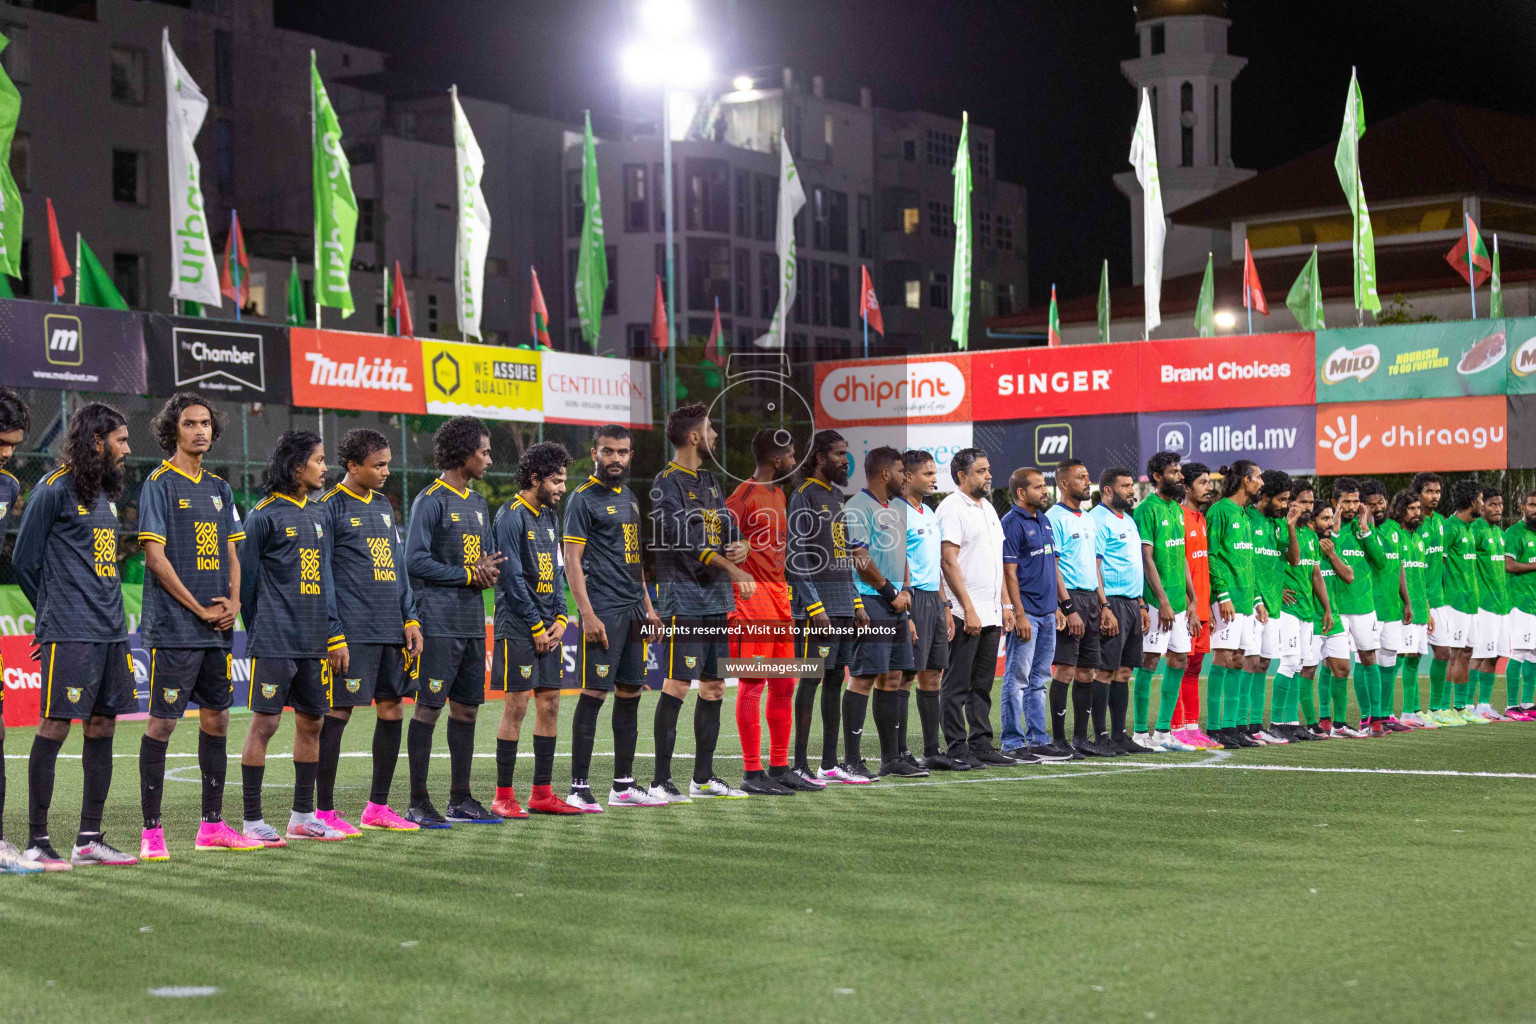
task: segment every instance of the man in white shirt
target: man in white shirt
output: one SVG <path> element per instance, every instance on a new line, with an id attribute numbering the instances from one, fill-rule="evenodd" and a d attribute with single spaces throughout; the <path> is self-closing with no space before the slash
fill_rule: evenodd
<path id="1" fill-rule="evenodd" d="M 1017 763 L 992 745 L 991 694 L 1001 633 L 1014 627 L 1014 608 L 1004 604 L 1003 530 L 998 516 L 989 499 L 991 475 L 987 454 L 980 448 L 965 448 L 953 455 L 950 467 L 957 489 L 938 505 L 942 573 L 955 626 L 950 659 L 940 689 L 941 718 L 947 749 L 943 754 L 927 759 L 927 767 L 947 770 L 976 769 Z"/>

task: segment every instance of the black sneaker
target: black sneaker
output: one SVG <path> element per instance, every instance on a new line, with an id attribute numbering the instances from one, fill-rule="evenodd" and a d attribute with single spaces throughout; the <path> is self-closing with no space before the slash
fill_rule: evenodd
<path id="1" fill-rule="evenodd" d="M 1289 725 L 1290 733 L 1290 738 L 1294 741 L 1316 741 L 1322 738 L 1311 731 L 1308 727 L 1300 725 Z"/>
<path id="2" fill-rule="evenodd" d="M 1084 756 L 1075 749 L 1069 742 L 1053 742 L 1045 749 L 1052 752 L 1054 760 L 1063 761 L 1071 761 L 1082 760 Z M 1038 753 L 1040 748 L 1034 748 Z"/>
<path id="3" fill-rule="evenodd" d="M 1151 749 L 1141 745 L 1128 735 L 1111 740 L 1111 745 L 1124 754 L 1129 755 L 1152 753 Z"/>
<path id="4" fill-rule="evenodd" d="M 901 761 L 902 760 L 919 773 L 915 777 L 926 777 L 930 775 L 929 770 L 909 751 L 903 750 L 899 756 Z"/>
<path id="5" fill-rule="evenodd" d="M 988 763 L 981 760 L 969 751 L 956 758 L 969 766 L 971 770 L 985 770 L 991 767 Z"/>
<path id="6" fill-rule="evenodd" d="M 1233 745 L 1240 748 L 1255 748 L 1261 745 L 1249 737 L 1246 732 L 1239 728 L 1226 730 L 1227 735 L 1231 738 Z"/>
<path id="7" fill-rule="evenodd" d="M 502 824 L 504 819 L 485 808 L 470 795 L 456 801 L 451 801 L 447 807 L 446 818 L 451 823 Z"/>
<path id="8" fill-rule="evenodd" d="M 1011 766 L 1018 763 L 1015 758 L 992 748 L 988 748 L 971 751 L 971 757 L 987 766 Z"/>
<path id="9" fill-rule="evenodd" d="M 846 762 L 840 766 L 849 774 L 873 782 L 876 778 L 876 774 L 872 774 L 863 758 Z"/>
<path id="10" fill-rule="evenodd" d="M 1084 758 L 1097 758 L 1118 756 L 1118 752 L 1110 748 L 1102 746 L 1090 739 L 1073 740 L 1073 749 Z"/>
<path id="11" fill-rule="evenodd" d="M 1045 744 L 1025 748 L 1024 752 L 1035 758 L 1037 763 L 1044 763 L 1068 761 L 1073 759 L 1073 751 L 1069 748 L 1058 749 L 1054 744 Z"/>
<path id="12" fill-rule="evenodd" d="M 405 816 L 407 821 L 413 822 L 423 829 L 447 829 L 452 827 L 451 823 L 438 811 L 428 798 L 424 797 L 418 801 L 412 801 Z"/>
<path id="13" fill-rule="evenodd" d="M 793 771 L 786 769 L 779 773 L 770 772 L 769 777 L 779 785 L 794 792 L 814 792 L 819 791 L 819 787 L 814 786 L 802 780 L 798 774 Z"/>
<path id="14" fill-rule="evenodd" d="M 953 757 L 943 750 L 938 753 L 924 758 L 924 766 L 933 771 L 966 771 L 971 770 L 971 765 L 965 761 Z"/>
<path id="15" fill-rule="evenodd" d="M 1111 756 L 1125 756 L 1128 752 L 1121 749 L 1115 740 L 1113 740 L 1108 733 L 1099 733 L 1095 741 L 1097 745 L 1109 751 Z"/>
<path id="16" fill-rule="evenodd" d="M 894 776 L 900 778 L 913 778 L 926 776 L 928 773 L 907 763 L 904 759 L 899 757 L 883 762 L 879 770 L 879 775 L 883 777 Z"/>
<path id="17" fill-rule="evenodd" d="M 1018 765 L 1032 765 L 1042 763 L 1043 759 L 1026 748 L 1021 747 L 1008 750 L 1003 752 L 1004 756 L 1008 757 Z"/>
<path id="18" fill-rule="evenodd" d="M 772 777 L 761 771 L 747 773 L 744 777 L 740 788 L 745 792 L 754 795 L 794 795 L 796 791 L 783 784 L 780 780 Z"/>

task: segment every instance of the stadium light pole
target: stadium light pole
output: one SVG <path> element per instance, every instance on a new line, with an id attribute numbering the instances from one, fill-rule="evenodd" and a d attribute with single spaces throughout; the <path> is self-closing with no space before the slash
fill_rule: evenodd
<path id="1" fill-rule="evenodd" d="M 662 102 L 663 168 L 667 326 L 667 350 L 663 383 L 664 409 L 669 415 L 676 403 L 676 355 L 678 334 L 675 253 L 675 230 L 671 114 L 671 97 L 674 90 L 692 91 L 710 78 L 710 61 L 706 51 L 687 37 L 693 21 L 692 9 L 687 0 L 649 0 L 640 7 L 641 38 L 622 54 L 622 69 L 628 78 L 641 85 L 660 85 Z"/>

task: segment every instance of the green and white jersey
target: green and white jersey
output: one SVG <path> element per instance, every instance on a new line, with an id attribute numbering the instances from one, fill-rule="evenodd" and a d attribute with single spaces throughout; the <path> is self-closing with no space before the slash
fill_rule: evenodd
<path id="1" fill-rule="evenodd" d="M 1340 603 L 1343 592 L 1344 584 L 1337 574 L 1330 559 L 1319 549 L 1320 557 L 1319 568 L 1324 581 L 1326 591 L 1333 614 L 1333 620 L 1329 629 L 1320 635 L 1326 636 L 1337 635 L 1343 631 Z M 1338 553 L 1339 536 L 1334 534 L 1335 553 Z M 1317 622 L 1321 623 L 1321 609 L 1318 609 Z"/>
<path id="2" fill-rule="evenodd" d="M 1506 555 L 1503 534 L 1493 525 L 1482 519 L 1477 519 L 1472 525 L 1479 595 L 1479 608 L 1501 615 L 1507 613 L 1511 607 L 1504 564 Z"/>
<path id="3" fill-rule="evenodd" d="M 1253 563 L 1256 585 L 1256 593 L 1270 615 L 1278 615 L 1282 609 L 1282 594 L 1287 578 L 1284 556 L 1289 546 L 1290 525 L 1284 517 L 1271 517 L 1251 507 L 1248 512 L 1254 531 Z"/>
<path id="4" fill-rule="evenodd" d="M 1154 491 L 1135 508 L 1133 515 L 1142 543 L 1152 548 L 1153 562 L 1170 606 L 1177 615 L 1187 610 L 1185 522 L 1182 505 L 1165 499 Z M 1144 599 L 1151 608 L 1157 608 L 1157 600 L 1149 583 L 1144 589 Z"/>
<path id="5" fill-rule="evenodd" d="M 1472 526 L 1456 516 L 1443 518 L 1443 547 L 1444 557 L 1443 596 L 1445 604 L 1458 611 L 1470 614 L 1478 610 L 1479 592 Z"/>
<path id="6" fill-rule="evenodd" d="M 1254 596 L 1253 544 L 1253 527 L 1243 506 L 1227 497 L 1213 503 L 1207 514 L 1208 561 L 1212 604 L 1230 600 L 1236 615 L 1245 615 L 1253 612 Z"/>
<path id="7" fill-rule="evenodd" d="M 1359 517 L 1352 522 L 1343 524 L 1334 538 L 1337 552 L 1353 571 L 1353 582 L 1346 584 L 1340 581 L 1338 598 L 1330 596 L 1336 615 L 1357 615 L 1373 613 L 1375 609 L 1373 581 L 1373 570 L 1385 560 L 1375 530 L 1362 535 L 1358 532 L 1362 521 Z M 1369 515 L 1363 509 L 1359 516 Z"/>
<path id="8" fill-rule="evenodd" d="M 1372 565 L 1372 588 L 1375 611 L 1381 622 L 1401 622 L 1403 607 L 1400 585 L 1402 565 L 1403 532 L 1399 524 L 1389 519 L 1374 528 L 1383 558 L 1381 566 Z"/>
<path id="9" fill-rule="evenodd" d="M 1317 534 L 1309 528 L 1297 526 L 1299 560 L 1296 566 L 1285 566 L 1285 585 L 1295 596 L 1294 602 L 1283 606 L 1282 611 L 1293 615 L 1303 622 L 1309 622 L 1316 626 L 1321 619 L 1321 610 L 1313 590 L 1313 572 L 1324 560 L 1319 547 Z"/>
<path id="10" fill-rule="evenodd" d="M 1402 540 L 1401 549 L 1401 563 L 1406 581 L 1413 624 L 1427 625 L 1430 611 L 1434 606 L 1429 602 L 1427 592 L 1427 580 L 1429 573 L 1428 539 L 1422 529 L 1410 533 L 1399 528 Z"/>
<path id="11" fill-rule="evenodd" d="M 1436 512 L 1426 514 L 1415 534 L 1425 541 L 1426 565 L 1424 573 L 1424 585 L 1428 604 L 1431 609 L 1443 606 L 1447 603 L 1444 596 L 1445 561 L 1444 557 L 1445 517 Z"/>
<path id="12" fill-rule="evenodd" d="M 1507 560 L 1525 563 L 1536 563 L 1536 533 L 1522 519 L 1504 532 Z M 1507 586 L 1512 606 L 1526 613 L 1536 615 L 1536 572 L 1509 575 Z"/>

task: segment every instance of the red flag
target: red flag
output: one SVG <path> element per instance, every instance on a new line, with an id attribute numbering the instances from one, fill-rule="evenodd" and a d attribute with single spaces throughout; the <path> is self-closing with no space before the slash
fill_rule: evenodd
<path id="1" fill-rule="evenodd" d="M 1269 316 L 1269 310 L 1248 242 L 1245 238 L 1244 293 L 1244 307 L 1260 312 L 1264 316 Z"/>
<path id="2" fill-rule="evenodd" d="M 53 287 L 53 293 L 56 298 L 61 298 L 64 294 L 64 279 L 72 274 L 67 255 L 60 235 L 51 198 L 47 198 L 46 203 Z"/>
<path id="3" fill-rule="evenodd" d="M 232 226 L 227 239 L 220 274 L 220 292 L 234 301 L 237 307 L 243 309 L 249 301 L 249 263 L 237 214 L 232 212 Z"/>
<path id="4" fill-rule="evenodd" d="M 390 314 L 394 317 L 396 334 L 401 336 L 414 337 L 414 326 L 399 261 L 395 262 Z"/>
<path id="5" fill-rule="evenodd" d="M 1481 286 L 1491 273 L 1491 262 L 1476 225 L 1468 215 L 1464 222 L 1461 236 L 1455 246 L 1447 253 L 1445 258 L 1465 281 L 1469 281 L 1468 251 L 1469 233 L 1473 239 L 1471 267 L 1475 269 L 1475 281 L 1471 281 L 1475 287 Z"/>
<path id="6" fill-rule="evenodd" d="M 882 312 L 866 265 L 862 269 L 862 291 L 860 313 L 870 328 L 874 330 L 883 337 L 884 330 Z"/>
<path id="7" fill-rule="evenodd" d="M 722 333 L 722 326 L 719 309 L 718 296 L 715 301 L 714 315 L 709 336 L 705 348 L 703 358 L 719 366 L 722 362 L 719 352 L 719 343 Z"/>
<path id="8" fill-rule="evenodd" d="M 530 267 L 532 278 L 532 288 L 530 308 L 530 328 L 531 336 L 536 346 L 551 347 L 551 341 L 548 329 L 548 310 L 544 299 L 535 268 Z"/>
<path id="9" fill-rule="evenodd" d="M 668 330 L 666 310 L 664 302 L 661 278 L 657 274 L 656 279 L 656 289 L 651 328 L 651 339 L 661 354 L 665 354 L 668 348 Z"/>

